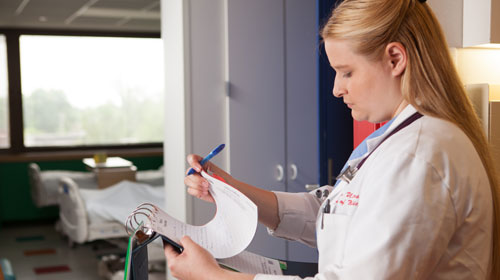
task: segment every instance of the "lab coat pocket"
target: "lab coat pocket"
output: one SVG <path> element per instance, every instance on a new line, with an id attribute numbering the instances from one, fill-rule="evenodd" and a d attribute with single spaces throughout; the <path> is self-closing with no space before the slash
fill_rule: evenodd
<path id="1" fill-rule="evenodd" d="M 333 265 L 338 268 L 341 267 L 345 249 L 345 246 L 348 228 L 352 217 L 348 215 L 338 214 L 324 214 L 323 221 L 323 228 L 321 228 L 321 221 L 319 222 L 317 243 L 318 241 L 319 261 L 319 271 L 321 272 L 329 266 Z"/>

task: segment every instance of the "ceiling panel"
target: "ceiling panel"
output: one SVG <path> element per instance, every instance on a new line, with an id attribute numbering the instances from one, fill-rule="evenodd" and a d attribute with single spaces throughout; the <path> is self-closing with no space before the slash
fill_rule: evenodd
<path id="1" fill-rule="evenodd" d="M 0 3 L 0 25 L 3 25 L 9 22 L 11 22 L 15 20 L 15 12 L 20 3 L 20 1 L 5 0 L 1 0 Z"/>
<path id="2" fill-rule="evenodd" d="M 62 22 L 71 16 L 85 4 L 88 0 L 73 0 L 69 1 L 61 0 L 31 0 L 26 6 L 22 12 L 18 17 L 29 19 L 37 19 L 42 16 L 44 17 L 49 21 Z"/>
<path id="3" fill-rule="evenodd" d="M 131 9 L 138 10 L 143 9 L 149 6 L 154 4 L 158 4 L 159 6 L 159 0 L 101 0 L 91 6 L 93 7 L 106 8 L 127 9 Z"/>
<path id="4" fill-rule="evenodd" d="M 124 27 L 142 27 L 146 29 L 155 29 L 155 28 L 159 29 L 160 27 L 160 22 L 155 20 L 134 19 L 133 19 L 130 20 L 123 24 Z"/>
<path id="5" fill-rule="evenodd" d="M 140 12 L 146 9 L 151 12 L 159 12 L 160 0 L 27 0 L 0 0 L 0 28 L 4 27 L 13 28 L 25 28 L 70 29 L 81 30 L 81 29 L 110 31 L 121 30 L 156 32 L 160 32 L 160 19 L 149 20 L 142 20 L 116 17 L 116 13 L 102 16 L 87 16 L 83 15 L 79 16 L 76 14 L 83 6 L 91 4 L 89 8 L 95 8 L 134 11 Z M 16 13 L 22 3 L 28 3 L 23 8 L 21 13 Z"/>
<path id="6" fill-rule="evenodd" d="M 112 18 L 92 17 L 78 17 L 70 24 L 75 25 L 84 25 L 88 26 L 95 25 L 100 25 L 113 26 L 117 24 L 119 20 L 120 19 Z"/>
<path id="7" fill-rule="evenodd" d="M 159 4 L 157 5 L 155 5 L 151 10 L 151 11 L 155 11 L 160 12 L 161 5 Z"/>
<path id="8" fill-rule="evenodd" d="M 0 13 L 7 12 L 14 12 L 21 2 L 22 1 L 15 1 L 4 0 L 0 1 Z"/>
<path id="9" fill-rule="evenodd" d="M 74 11 L 78 9 L 90 1 L 86 0 L 29 0 L 25 7 L 23 11 L 30 11 L 37 10 L 45 8 L 49 8 L 58 11 L 66 11 L 70 10 Z M 21 3 L 22 1 L 17 0 L 16 3 Z M 11 0 L 1 0 L 4 1 L 13 1 Z"/>

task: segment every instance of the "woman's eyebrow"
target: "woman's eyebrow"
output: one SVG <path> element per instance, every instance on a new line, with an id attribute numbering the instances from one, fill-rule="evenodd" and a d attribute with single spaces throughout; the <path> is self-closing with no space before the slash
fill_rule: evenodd
<path id="1" fill-rule="evenodd" d="M 342 64 L 340 65 L 332 65 L 331 67 L 337 70 L 340 70 L 348 67 L 348 65 Z"/>

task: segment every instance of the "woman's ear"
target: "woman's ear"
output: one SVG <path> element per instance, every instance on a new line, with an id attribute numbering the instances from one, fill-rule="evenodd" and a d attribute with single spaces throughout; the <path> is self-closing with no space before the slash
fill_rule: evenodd
<path id="1" fill-rule="evenodd" d="M 401 43 L 397 42 L 390 42 L 386 47 L 385 52 L 385 56 L 391 68 L 391 72 L 393 76 L 399 76 L 403 74 L 406 68 L 407 64 L 407 55 L 405 47 Z"/>

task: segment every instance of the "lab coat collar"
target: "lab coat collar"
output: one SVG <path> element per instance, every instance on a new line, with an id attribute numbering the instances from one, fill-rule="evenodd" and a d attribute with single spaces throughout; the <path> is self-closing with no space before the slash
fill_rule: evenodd
<path id="1" fill-rule="evenodd" d="M 395 118 L 391 125 L 390 126 L 384 134 L 390 133 L 393 130 L 400 124 L 412 115 L 418 111 L 411 105 L 407 105 Z"/>
<path id="2" fill-rule="evenodd" d="M 393 130 L 400 124 L 417 111 L 412 105 L 408 105 L 395 117 L 391 120 L 388 128 L 382 134 L 372 138 L 366 140 L 367 149 L 365 153 L 359 157 L 352 159 L 348 161 L 348 165 L 352 167 L 357 166 L 360 161 L 368 154 L 375 149 L 384 138 Z"/>

